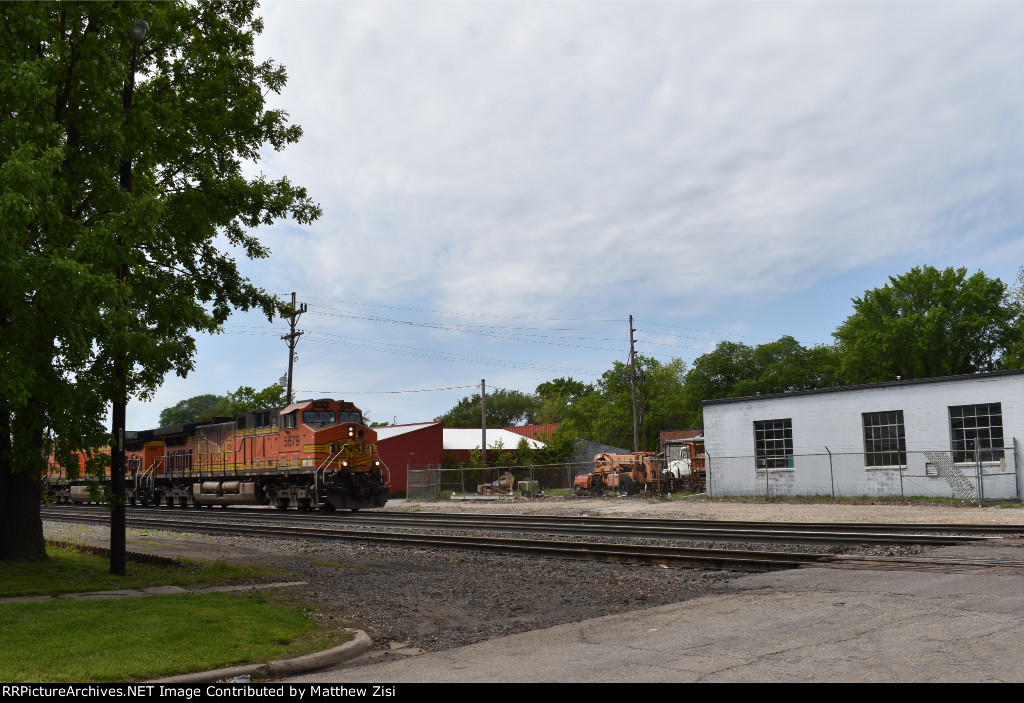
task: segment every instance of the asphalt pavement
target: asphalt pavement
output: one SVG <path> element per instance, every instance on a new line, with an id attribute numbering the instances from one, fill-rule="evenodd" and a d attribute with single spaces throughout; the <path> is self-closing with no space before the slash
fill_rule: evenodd
<path id="1" fill-rule="evenodd" d="M 385 661 L 357 666 L 350 663 L 287 680 L 308 683 L 501 682 L 968 682 L 1024 681 L 1024 660 L 1019 655 L 1024 636 L 1024 572 L 972 570 L 959 572 L 866 570 L 814 567 L 737 577 L 717 593 L 674 604 L 514 635 L 447 651 L 407 656 L 388 655 Z M 929 552 L 929 557 L 980 557 L 1024 563 L 1024 539 L 1014 538 L 977 545 L 947 547 Z"/>

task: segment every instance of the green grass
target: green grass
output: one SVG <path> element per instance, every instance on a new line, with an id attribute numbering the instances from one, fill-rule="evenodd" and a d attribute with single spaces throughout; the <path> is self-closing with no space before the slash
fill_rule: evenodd
<path id="1" fill-rule="evenodd" d="M 0 597 L 31 595 L 54 595 L 77 592 L 124 589 L 142 589 L 154 586 L 173 585 L 190 588 L 222 584 L 244 580 L 280 578 L 282 574 L 266 568 L 232 565 L 222 561 L 203 563 L 182 561 L 176 566 L 158 566 L 128 561 L 126 577 L 109 574 L 109 558 L 80 553 L 73 549 L 47 546 L 50 561 L 38 563 L 5 562 L 0 579 Z"/>
<path id="2" fill-rule="evenodd" d="M 264 662 L 333 647 L 352 637 L 341 629 L 323 630 L 291 593 L 267 592 L 258 594 L 211 593 L 95 601 L 57 600 L 33 603 L 0 604 L 0 639 L 4 644 L 4 656 L 0 658 L 0 682 L 112 682 L 137 681 L 252 662 Z"/>
<path id="3" fill-rule="evenodd" d="M 270 590 L 255 593 L 211 593 L 85 601 L 62 599 L 41 602 L 0 604 L 0 639 L 3 655 L 0 659 L 0 682 L 111 682 L 143 680 L 246 663 L 267 661 L 334 647 L 352 638 L 338 619 L 321 626 L 292 591 Z M 127 577 L 110 576 L 108 558 L 48 545 L 48 563 L 4 563 L 0 577 L 0 596 L 41 595 L 174 585 L 191 589 L 233 582 L 287 578 L 287 574 L 260 567 L 239 566 L 220 561 L 209 563 L 181 562 L 171 566 L 156 566 L 129 561 Z"/>

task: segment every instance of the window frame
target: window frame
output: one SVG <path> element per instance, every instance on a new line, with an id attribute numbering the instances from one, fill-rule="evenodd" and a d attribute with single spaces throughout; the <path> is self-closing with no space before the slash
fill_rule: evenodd
<path id="1" fill-rule="evenodd" d="M 753 420 L 754 448 L 755 468 L 757 472 L 774 471 L 791 471 L 795 468 L 793 438 L 792 418 L 778 418 L 766 420 Z M 780 445 L 784 453 L 773 451 L 778 449 Z"/>
<path id="2" fill-rule="evenodd" d="M 864 454 L 865 468 L 869 470 L 882 469 L 907 469 L 906 435 L 903 409 L 862 413 L 862 433 L 864 445 Z M 897 463 L 887 461 L 895 456 Z M 896 435 L 892 435 L 893 427 Z M 894 440 L 896 447 L 892 448 Z M 873 448 L 871 442 L 876 443 Z"/>
<path id="3" fill-rule="evenodd" d="M 978 464 L 977 452 L 981 452 L 981 463 L 998 463 L 1005 458 L 1003 415 L 1000 402 L 953 406 L 948 406 L 948 414 L 951 456 L 955 464 Z M 977 447 L 978 439 L 987 442 L 988 446 Z M 979 424 L 979 418 L 987 418 L 984 425 Z M 992 422 L 993 418 L 998 418 L 998 424 Z M 981 438 L 983 432 L 987 437 Z"/>

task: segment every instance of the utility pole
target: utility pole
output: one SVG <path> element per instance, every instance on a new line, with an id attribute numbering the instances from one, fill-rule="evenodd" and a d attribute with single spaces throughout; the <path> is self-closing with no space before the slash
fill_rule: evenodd
<path id="1" fill-rule="evenodd" d="M 633 316 L 630 314 L 629 321 L 630 349 L 630 361 L 631 371 L 630 375 L 632 402 L 634 453 L 639 451 L 639 443 L 637 419 L 637 405 L 636 382 L 637 373 L 636 369 L 634 329 L 633 324 Z"/>
<path id="2" fill-rule="evenodd" d="M 288 372 L 287 379 L 287 395 L 286 404 L 291 405 L 293 398 L 293 366 L 295 359 L 295 354 L 294 352 L 298 337 L 302 335 L 303 331 L 296 331 L 295 327 L 299 316 L 303 313 L 307 311 L 307 306 L 304 302 L 297 306 L 296 301 L 296 293 L 292 291 L 291 298 L 291 305 L 289 314 L 282 313 L 282 318 L 288 318 L 290 327 L 290 333 L 280 338 L 287 341 L 289 350 Z"/>
<path id="3" fill-rule="evenodd" d="M 481 379 L 481 408 L 482 418 L 481 422 L 482 426 L 482 461 L 485 467 L 487 462 L 486 423 L 485 386 L 485 379 Z"/>

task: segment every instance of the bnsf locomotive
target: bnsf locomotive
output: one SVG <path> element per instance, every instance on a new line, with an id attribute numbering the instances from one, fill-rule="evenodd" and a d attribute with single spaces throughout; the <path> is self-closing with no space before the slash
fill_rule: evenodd
<path id="1" fill-rule="evenodd" d="M 376 431 L 365 426 L 360 410 L 349 402 L 324 399 L 300 401 L 282 408 L 239 414 L 234 421 L 193 423 L 125 434 L 127 504 L 183 506 L 271 505 L 283 510 L 293 506 L 301 510 L 361 509 L 385 506 L 388 498 L 389 472 L 378 457 Z M 51 499 L 57 502 L 89 502 L 88 481 L 70 480 L 52 471 L 49 477 Z M 84 468 L 85 456 L 79 456 L 80 465 Z"/>

